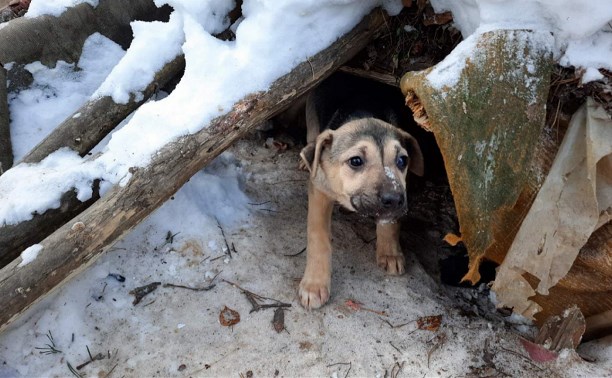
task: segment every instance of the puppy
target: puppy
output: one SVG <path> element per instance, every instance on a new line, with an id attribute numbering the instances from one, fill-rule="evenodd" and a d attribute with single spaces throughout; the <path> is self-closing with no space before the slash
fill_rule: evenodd
<path id="1" fill-rule="evenodd" d="M 336 74 L 316 88 L 308 97 L 306 103 L 307 145 L 300 153 L 303 167 L 310 171 L 308 195 L 307 244 L 307 260 L 305 272 L 299 287 L 300 302 L 307 309 L 319 308 L 329 300 L 331 285 L 331 218 L 334 203 L 338 203 L 347 209 L 374 219 L 377 224 L 376 262 L 391 275 L 399 275 L 405 273 L 405 259 L 399 243 L 399 218 L 407 212 L 406 181 L 408 172 L 422 176 L 424 169 L 423 157 L 418 143 L 410 134 L 398 128 L 398 114 L 391 105 L 392 101 L 370 82 L 344 74 Z M 403 97 L 392 88 L 384 88 L 393 91 L 395 101 Z"/>

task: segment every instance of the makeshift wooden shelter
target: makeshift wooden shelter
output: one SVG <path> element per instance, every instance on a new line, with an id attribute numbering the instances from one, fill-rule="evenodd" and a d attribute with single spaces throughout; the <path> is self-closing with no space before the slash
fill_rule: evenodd
<path id="1" fill-rule="evenodd" d="M 492 31 L 472 38 L 470 50 L 457 49 L 438 65 L 404 75 L 400 86 L 417 123 L 434 135 L 443 156 L 460 223 L 460 238 L 469 251 L 470 269 L 464 279 L 473 283 L 479 282 L 478 264 L 485 259 L 500 263 L 499 274 L 493 286 L 501 304 L 541 323 L 576 304 L 585 316 L 589 332 L 609 327 L 612 321 L 612 224 L 610 220 L 612 163 L 610 115 L 590 99 L 569 123 L 564 117 L 547 117 L 553 62 L 545 35 L 525 30 Z M 249 95 L 197 133 L 183 137 L 165 146 L 145 168 L 135 170 L 126 186 L 116 186 L 101 198 L 96 194 L 89 202 L 79 203 L 74 192 L 65 193 L 60 209 L 50 210 L 18 225 L 0 225 L 0 296 L 3 300 L 0 327 L 4 326 L 55 287 L 79 272 L 177 191 L 194 174 L 259 123 L 288 108 L 315 85 L 342 66 L 388 28 L 389 16 L 377 9 L 342 38 L 277 80 L 268 91 Z M 57 18 L 16 19 L 0 31 L 0 63 L 67 60 L 78 59 L 83 40 L 95 30 L 118 41 L 124 40 L 131 19 L 164 19 L 168 10 L 156 8 L 151 0 L 126 2 L 106 0 L 95 9 L 86 4 L 76 6 Z M 71 147 L 84 157 L 107 133 L 155 92 L 156 88 L 180 76 L 184 62 L 180 56 L 165 66 L 144 92 L 143 98 L 133 98 L 126 104 L 116 104 L 109 96 L 90 101 L 77 110 L 81 117 L 70 117 L 22 160 L 33 164 L 61 147 Z M 0 90 L 0 173 L 12 164 L 5 95 Z M 21 267 L 20 252 L 35 242 L 52 251 Z M 368 71 L 366 75 L 397 86 L 397 75 Z M 29 41 L 15 50 L 13 40 Z M 230 17 L 239 17 L 239 7 Z M 230 31 L 218 37 L 232 37 Z M 445 75 L 449 70 L 458 74 L 451 76 Z M 0 69 L 0 80 L 7 75 Z"/>

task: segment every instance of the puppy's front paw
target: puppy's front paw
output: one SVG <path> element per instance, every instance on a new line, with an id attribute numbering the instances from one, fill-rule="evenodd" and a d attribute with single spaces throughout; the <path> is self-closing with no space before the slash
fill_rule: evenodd
<path id="1" fill-rule="evenodd" d="M 401 254 L 386 255 L 384 254 L 377 254 L 377 265 L 385 270 L 388 274 L 393 275 L 400 275 L 405 273 L 405 257 Z"/>
<path id="2" fill-rule="evenodd" d="M 330 286 L 329 282 L 325 282 L 322 280 L 312 279 L 305 276 L 302 280 L 299 287 L 299 295 L 300 301 L 303 307 L 309 310 L 319 308 L 329 300 L 330 294 Z"/>

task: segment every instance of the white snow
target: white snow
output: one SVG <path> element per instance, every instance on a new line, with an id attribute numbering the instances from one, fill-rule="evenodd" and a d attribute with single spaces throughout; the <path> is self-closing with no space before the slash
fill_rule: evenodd
<path id="1" fill-rule="evenodd" d="M 24 17 L 32 18 L 44 15 L 58 16 L 62 14 L 65 10 L 76 5 L 83 3 L 87 3 L 96 8 L 100 0 L 32 0 L 29 7 L 28 11 Z"/>
<path id="2" fill-rule="evenodd" d="M 24 67 L 33 75 L 33 83 L 30 87 L 9 95 L 11 122 L 11 130 L 14 158 L 18 161 L 66 118 L 80 107 L 103 81 L 125 53 L 120 46 L 97 32 L 86 39 L 80 59 L 77 64 L 71 64 L 61 61 L 57 62 L 56 68 L 49 68 L 36 61 Z"/>
<path id="3" fill-rule="evenodd" d="M 526 29 L 551 33 L 554 38 L 554 55 L 563 66 L 573 66 L 591 71 L 601 68 L 612 70 L 612 37 L 610 23 L 612 19 L 612 6 L 606 1 L 544 0 L 520 0 L 510 1 L 488 0 L 431 0 L 432 7 L 438 12 L 449 10 L 453 13 L 454 24 L 461 32 L 465 40 L 460 44 L 473 42 L 470 36 L 497 29 Z M 591 73 L 587 77 L 583 77 L 583 82 L 599 78 Z"/>
<path id="4" fill-rule="evenodd" d="M 32 308 L 0 334 L 0 377 L 68 376 L 67 361 L 74 366 L 89 359 L 86 347 L 110 357 L 84 368 L 88 376 L 120 376 L 176 376 L 183 361 L 187 364 L 186 376 L 239 374 L 252 367 L 258 376 L 306 374 L 346 376 L 348 367 L 337 362 L 352 361 L 350 375 L 386 376 L 397 363 L 408 361 L 402 371 L 411 376 L 469 375 L 469 364 L 479 365 L 485 341 L 494 340 L 509 347 L 514 337 L 499 321 L 467 318 L 454 308 L 410 253 L 407 275 L 390 279 L 375 269 L 373 245 L 361 242 L 365 229 L 352 219 L 335 222 L 334 291 L 331 301 L 323 310 L 308 312 L 297 306 L 295 281 L 303 272 L 304 259 L 283 256 L 300 250 L 305 245 L 306 173 L 293 170 L 286 161 L 297 161 L 297 154 L 276 160 L 273 151 L 261 151 L 248 144 L 235 150 L 243 156 L 225 153 L 191 179 L 179 192 L 93 265 Z M 31 87 L 10 95 L 13 144 L 17 160 L 88 99 L 109 95 L 121 103 L 139 95 L 156 70 L 181 53 L 186 57 L 185 77 L 168 97 L 149 101 L 97 148 L 100 158 L 83 158 L 63 148 L 36 165 L 19 164 L 0 176 L 0 224 L 13 224 L 30 218 L 32 213 L 58 207 L 60 195 L 74 187 L 81 201 L 90 198 L 93 179 L 102 179 L 102 190 L 130 180 L 129 167 L 145 165 L 159 148 L 182 135 L 198 131 L 248 93 L 266 90 L 274 80 L 337 39 L 375 6 L 382 3 L 392 14 L 400 10 L 400 1 L 316 0 L 244 0 L 243 19 L 233 25 L 236 41 L 221 41 L 211 36 L 228 27 L 225 16 L 235 1 L 156 0 L 156 5 L 170 4 L 174 10 L 168 23 L 133 21 L 134 40 L 127 52 L 103 36 L 95 34 L 87 40 L 77 65 L 60 62 L 52 69 L 35 62 L 26 66 L 35 78 Z M 452 9 L 456 25 L 466 38 L 453 53 L 465 57 L 471 53 L 475 34 L 498 28 L 528 28 L 555 35 L 548 41 L 561 63 L 585 68 L 584 81 L 598 79 L 598 67 L 610 68 L 612 51 L 608 23 L 612 18 L 612 8 L 604 2 L 539 0 L 507 2 L 490 0 L 431 0 L 436 10 Z M 219 279 L 233 280 L 258 293 L 274 293 L 274 297 L 294 305 L 285 315 L 289 333 L 272 334 L 268 312 L 249 314 L 249 304 L 240 292 Z M 593 376 L 612 368 L 611 339 L 585 345 L 583 349 L 600 360 L 597 366 L 576 363 L 565 369 L 570 375 Z M 136 307 L 128 290 L 156 281 L 201 287 L 210 284 L 219 275 L 211 292 L 181 292 L 161 287 Z M 414 327 L 392 329 L 383 320 L 398 324 L 435 314 L 444 314 L 443 329 L 449 340 L 435 348 L 434 334 Z M 57 15 L 83 0 L 33 0 L 27 16 Z M 519 375 L 531 366 L 498 348 L 495 363 L 506 369 L 499 375 Z M 240 311 L 244 320 L 232 329 L 220 328 L 217 315 L 224 304 Z M 352 312 L 342 305 L 346 298 L 361 299 L 367 306 L 389 312 L 387 318 L 366 311 Z M 438 67 L 439 86 L 456 80 L 457 67 L 447 62 Z M 31 262 L 41 250 L 40 244 L 23 251 L 21 265 Z M 264 168 L 247 162 L 253 153 L 266 154 Z M 61 353 L 45 355 L 52 338 Z M 99 2 L 85 0 L 94 7 Z"/>
<path id="5" fill-rule="evenodd" d="M 35 244 L 25 249 L 20 255 L 22 260 L 18 265 L 18 267 L 21 267 L 26 265 L 35 260 L 38 255 L 42 250 L 43 246 L 39 244 Z"/>
<path id="6" fill-rule="evenodd" d="M 97 171 L 98 176 L 103 177 L 105 173 L 102 167 L 91 164 L 84 170 L 85 164 L 75 151 L 63 148 L 50 155 L 38 164 L 21 164 L 9 170 L 2 175 L 2 185 L 0 189 L 0 197 L 10 199 L 10 201 L 3 201 L 0 205 L 0 219 L 4 220 L 5 224 L 13 224 L 24 219 L 29 219 L 34 212 L 41 214 L 49 208 L 59 208 L 62 194 L 75 187 L 79 200 L 84 201 L 91 198 L 93 181 L 90 174 Z M 26 193 L 22 191 L 24 187 L 30 187 Z M 29 217 L 23 217 L 26 212 Z"/>

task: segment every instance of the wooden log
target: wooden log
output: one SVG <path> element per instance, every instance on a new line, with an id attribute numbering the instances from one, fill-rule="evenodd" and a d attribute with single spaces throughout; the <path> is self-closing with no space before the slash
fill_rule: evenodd
<path id="1" fill-rule="evenodd" d="M 63 147 L 67 147 L 77 152 L 82 158 L 89 152 L 122 121 L 131 113 L 148 100 L 156 91 L 159 87 L 164 85 L 173 78 L 181 73 L 184 68 L 184 56 L 180 55 L 157 72 L 153 81 L 143 90 L 139 100 L 135 100 L 134 96 L 125 104 L 118 104 L 113 101 L 112 97 L 106 96 L 90 100 L 65 120 L 44 139 L 27 154 L 23 158 L 20 162 L 29 163 L 38 163 L 51 153 Z"/>
<path id="2" fill-rule="evenodd" d="M 268 91 L 251 94 L 235 104 L 230 112 L 213 120 L 209 126 L 194 134 L 182 137 L 161 149 L 147 167 L 134 170 L 131 180 L 124 186 L 116 186 L 88 209 L 41 242 L 42 250 L 34 261 L 19 267 L 22 259 L 18 258 L 0 271 L 0 296 L 3 300 L 3 309 L 0 313 L 0 327 L 4 327 L 26 309 L 65 280 L 81 271 L 177 191 L 187 180 L 238 139 L 253 129 L 261 122 L 280 112 L 362 49 L 383 30 L 387 20 L 386 14 L 377 8 L 352 30 L 329 47 L 293 69 L 290 73 L 276 80 Z"/>
<path id="3" fill-rule="evenodd" d="M 163 13 L 169 13 L 169 8 L 162 9 L 157 8 L 152 0 L 135 0 L 131 1 L 115 0 L 101 0 L 98 6 L 94 8 L 85 3 L 69 8 L 58 17 L 46 16 L 31 18 L 19 18 L 11 21 L 0 30 L 0 63 L 29 63 L 37 60 L 47 65 L 54 64 L 58 60 L 63 60 L 69 62 L 76 62 L 80 56 L 83 43 L 87 37 L 95 32 L 99 32 L 127 49 L 132 37 L 130 22 L 135 19 L 146 20 L 161 17 Z"/>
<path id="4" fill-rule="evenodd" d="M 59 126 L 21 160 L 25 163 L 37 163 L 53 152 L 62 147 L 68 147 L 78 152 L 80 156 L 84 156 L 124 119 L 154 94 L 159 85 L 163 85 L 177 75 L 181 73 L 184 67 L 184 56 L 179 56 L 162 68 L 156 75 L 154 81 L 149 84 L 143 92 L 143 98 L 138 101 L 133 99 L 125 104 L 117 104 L 108 96 L 90 100 L 76 112 L 59 125 Z M 15 225 L 0 225 L 0 268 L 5 266 L 18 256 L 20 252 L 29 246 L 39 242 L 91 205 L 99 198 L 94 189 L 94 196 L 86 202 L 79 201 L 73 192 L 67 193 L 60 199 L 60 206 L 56 209 L 51 209 L 41 214 L 34 214 L 31 220 L 25 221 Z M 0 151 L 2 151 L 2 135 L 0 126 Z M 2 112 L 0 108 L 0 117 Z"/>
<path id="5" fill-rule="evenodd" d="M 63 147 L 67 147 L 77 152 L 83 157 L 90 151 L 111 131 L 132 112 L 153 96 L 159 88 L 164 86 L 183 72 L 185 64 L 184 55 L 181 54 L 161 68 L 155 75 L 152 81 L 142 91 L 138 101 L 132 96 L 126 104 L 118 104 L 113 101 L 112 97 L 106 96 L 89 100 L 63 122 L 48 136 L 23 157 L 22 162 L 27 163 L 34 163 L 39 162 L 51 153 Z M 241 15 L 241 9 L 242 1 L 238 1 L 235 8 L 227 15 L 232 25 Z M 220 39 L 227 40 L 231 38 L 231 32 L 229 28 L 215 36 Z"/>
<path id="6" fill-rule="evenodd" d="M 9 112 L 7 98 L 7 88 L 6 71 L 0 63 L 0 175 L 2 175 L 4 171 L 10 169 L 13 163 L 13 159 L 12 146 L 10 136 L 10 131 Z"/>
<path id="7" fill-rule="evenodd" d="M 96 181 L 93 188 L 92 196 L 89 200 L 82 202 L 77 199 L 77 195 L 74 190 L 66 193 L 60 198 L 60 206 L 56 209 L 51 209 L 42 214 L 35 214 L 32 219 L 15 225 L 3 225 L 0 229 L 0 267 L 4 267 L 17 258 L 22 251 L 29 246 L 38 243 L 57 229 L 93 204 L 100 198 L 98 181 Z"/>
<path id="8" fill-rule="evenodd" d="M 63 147 L 68 147 L 84 156 L 92 149 L 123 120 L 132 112 L 145 102 L 161 87 L 178 76 L 184 69 L 184 56 L 180 55 L 166 65 L 156 73 L 152 82 L 143 90 L 139 100 L 135 100 L 133 96 L 127 104 L 117 104 L 108 96 L 90 100 L 64 121 L 22 159 L 23 163 L 37 163 L 53 152 Z M 26 247 L 38 243 L 60 227 L 66 222 L 87 208 L 98 199 L 97 188 L 94 188 L 94 196 L 86 202 L 82 202 L 77 199 L 73 192 L 65 194 L 61 199 L 59 208 L 49 210 L 42 214 L 35 214 L 31 220 L 8 226 L 0 226 L 0 268 L 4 267 L 19 255 Z M 240 9 L 240 0 L 229 15 L 230 23 L 234 22 L 241 16 Z M 228 29 L 216 36 L 221 39 L 227 39 L 231 37 Z"/>

